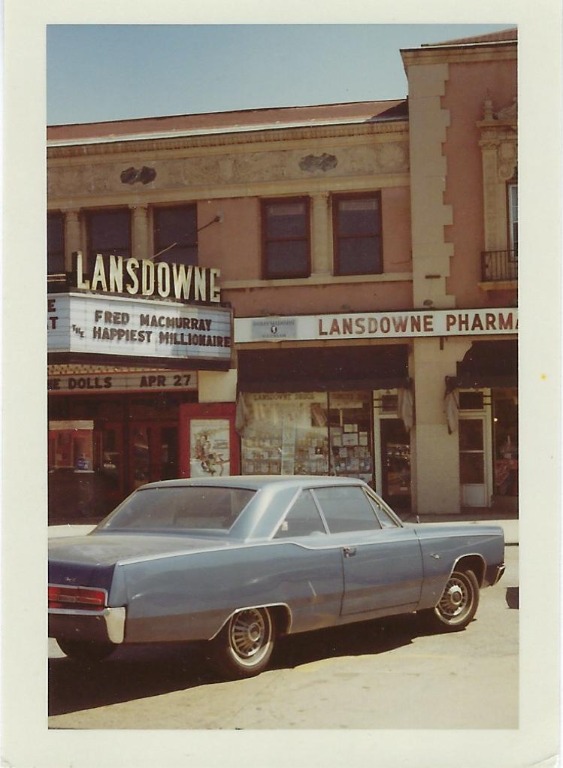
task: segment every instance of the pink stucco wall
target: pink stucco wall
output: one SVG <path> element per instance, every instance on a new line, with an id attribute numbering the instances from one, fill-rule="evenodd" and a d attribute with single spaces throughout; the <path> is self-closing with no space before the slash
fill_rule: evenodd
<path id="1" fill-rule="evenodd" d="M 222 291 L 224 300 L 232 303 L 238 317 L 268 314 L 299 314 L 332 312 L 404 309 L 412 307 L 412 285 L 410 280 L 353 282 L 331 284 L 328 276 L 326 282 L 319 286 L 315 280 L 299 284 L 287 285 L 274 281 L 262 286 L 243 286 Z M 259 199 L 254 197 L 215 200 L 199 204 L 198 219 L 202 224 L 212 221 L 216 215 L 222 215 L 222 222 L 210 225 L 200 232 L 200 263 L 204 266 L 220 267 L 222 286 L 231 282 L 257 281 L 261 279 L 262 266 Z M 408 187 L 383 189 L 382 194 L 384 274 L 403 273 L 406 277 L 411 272 L 410 195 Z"/>

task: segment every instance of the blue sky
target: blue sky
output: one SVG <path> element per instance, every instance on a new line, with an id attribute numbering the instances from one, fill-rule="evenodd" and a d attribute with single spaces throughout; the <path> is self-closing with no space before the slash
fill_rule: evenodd
<path id="1" fill-rule="evenodd" d="M 460 25 L 301 24 L 297 25 L 51 25 L 47 27 L 47 121 L 50 125 L 270 107 L 403 98 L 408 91 L 399 49 L 484 33 L 513 26 L 509 18 L 506 24 Z"/>

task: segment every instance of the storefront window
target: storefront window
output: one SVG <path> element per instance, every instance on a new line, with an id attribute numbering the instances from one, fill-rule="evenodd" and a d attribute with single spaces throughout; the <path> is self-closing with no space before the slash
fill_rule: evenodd
<path id="1" fill-rule="evenodd" d="M 55 471 L 61 469 L 68 469 L 78 472 L 91 472 L 93 468 L 94 443 L 93 438 L 93 421 L 67 421 L 63 422 L 49 422 L 49 471 Z"/>
<path id="2" fill-rule="evenodd" d="M 325 475 L 329 472 L 328 445 L 327 393 L 261 393 L 244 395 L 249 415 L 249 421 L 242 440 L 242 474 L 302 474 Z"/>
<path id="3" fill-rule="evenodd" d="M 316 393 L 250 393 L 244 395 L 248 417 L 242 438 L 242 474 L 282 474 L 335 475 L 360 477 L 368 482 L 373 481 L 371 410 L 371 392 Z"/>
<path id="4" fill-rule="evenodd" d="M 495 456 L 494 467 L 495 494 L 502 496 L 518 496 L 518 406 L 516 389 L 495 389 L 493 393 L 493 429 L 494 451 Z"/>
<path id="5" fill-rule="evenodd" d="M 371 425 L 372 398 L 370 392 L 344 392 L 330 394 L 330 429 L 331 451 L 335 475 L 359 477 L 367 482 L 373 481 Z"/>

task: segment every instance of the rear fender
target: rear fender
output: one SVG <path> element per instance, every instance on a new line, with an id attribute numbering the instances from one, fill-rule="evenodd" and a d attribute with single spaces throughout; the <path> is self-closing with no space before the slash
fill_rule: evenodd
<path id="1" fill-rule="evenodd" d="M 486 568 L 486 564 L 484 558 L 478 553 L 469 554 L 461 556 L 454 564 L 451 572 L 471 570 L 476 577 L 480 588 L 483 586 Z"/>
<path id="2" fill-rule="evenodd" d="M 245 610 L 260 608 L 268 608 L 272 614 L 274 620 L 276 635 L 283 635 L 291 633 L 292 617 L 291 610 L 287 604 L 283 603 L 275 603 L 273 604 L 246 606 L 237 609 L 230 614 L 219 628 L 210 639 L 212 640 L 218 636 L 231 619 L 235 615 Z"/>

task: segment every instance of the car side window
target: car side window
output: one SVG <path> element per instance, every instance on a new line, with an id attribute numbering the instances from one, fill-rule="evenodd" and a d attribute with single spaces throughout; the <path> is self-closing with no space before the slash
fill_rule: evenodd
<path id="1" fill-rule="evenodd" d="M 306 490 L 301 492 L 275 534 L 274 538 L 290 538 L 306 536 L 315 533 L 326 533 L 322 519 L 310 491 Z"/>
<path id="2" fill-rule="evenodd" d="M 331 533 L 366 530 L 377 530 L 381 527 L 374 510 L 360 486 L 342 486 L 337 487 L 318 488 L 314 491 Z"/>
<path id="3" fill-rule="evenodd" d="M 377 500 L 370 495 L 366 495 L 370 503 L 373 507 L 377 516 L 379 522 L 382 528 L 395 528 L 399 527 L 397 523 L 388 513 L 378 502 Z"/>

